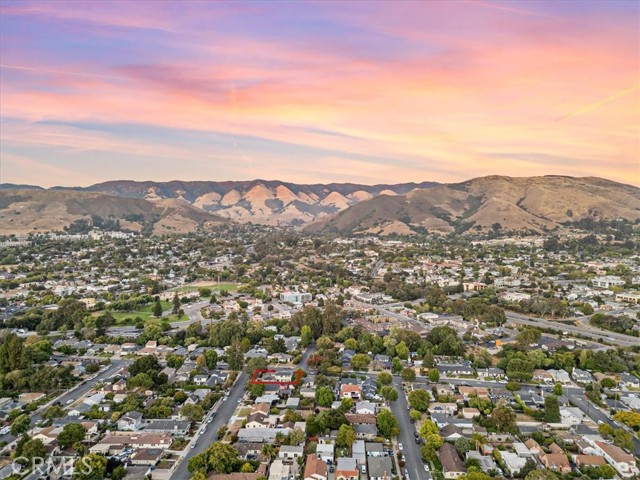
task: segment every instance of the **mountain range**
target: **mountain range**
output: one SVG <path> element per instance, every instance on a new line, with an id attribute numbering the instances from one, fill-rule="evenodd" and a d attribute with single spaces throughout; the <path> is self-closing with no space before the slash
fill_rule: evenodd
<path id="1" fill-rule="evenodd" d="M 581 178 L 560 176 L 523 177 L 489 176 L 472 179 L 461 183 L 435 186 L 429 189 L 414 190 L 405 195 L 391 197 L 383 195 L 344 210 L 328 220 L 315 223 L 306 228 L 311 232 L 318 232 L 386 234 L 410 234 L 420 232 L 479 232 L 493 230 L 542 232 L 586 218 L 598 219 L 614 219 L 621 218 L 634 221 L 640 219 L 640 188 L 594 177 Z"/>
<path id="2" fill-rule="evenodd" d="M 526 177 L 488 176 L 453 184 L 428 182 L 391 185 L 327 184 L 306 185 L 264 180 L 219 182 L 199 181 L 144 182 L 112 181 L 85 187 L 56 187 L 48 189 L 26 185 L 0 184 L 0 213 L 1 233 L 24 233 L 36 231 L 59 230 L 79 220 L 95 216 L 119 220 L 123 228 L 161 233 L 180 233 L 232 221 L 274 225 L 303 226 L 307 232 L 327 233 L 406 234 L 430 232 L 468 232 L 498 230 L 544 232 L 567 223 L 585 218 L 602 219 L 624 218 L 635 221 L 640 218 L 640 188 L 594 177 L 581 178 L 560 176 Z"/>

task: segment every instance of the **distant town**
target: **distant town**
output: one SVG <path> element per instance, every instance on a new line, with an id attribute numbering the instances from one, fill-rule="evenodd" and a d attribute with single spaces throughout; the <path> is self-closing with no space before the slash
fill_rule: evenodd
<path id="1" fill-rule="evenodd" d="M 523 478 L 527 480 L 640 478 L 640 237 L 637 223 L 619 221 L 531 236 L 504 233 L 391 236 L 312 235 L 274 226 L 231 225 L 213 231 L 161 236 L 88 228 L 81 233 L 11 235 L 0 238 L 1 333 L 0 338 L 0 478 L 15 480 L 55 479 L 266 480 L 385 480 Z"/>

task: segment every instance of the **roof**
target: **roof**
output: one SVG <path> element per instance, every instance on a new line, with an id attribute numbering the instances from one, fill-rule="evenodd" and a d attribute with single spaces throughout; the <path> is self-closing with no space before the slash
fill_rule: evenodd
<path id="1" fill-rule="evenodd" d="M 373 457 L 368 457 L 367 461 L 368 471 L 369 477 L 381 477 L 392 478 L 392 460 L 388 457 L 381 457 L 371 456 Z"/>
<path id="2" fill-rule="evenodd" d="M 357 471 L 356 459 L 348 457 L 340 457 L 337 461 L 337 471 Z"/>
<path id="3" fill-rule="evenodd" d="M 313 476 L 317 476 L 326 477 L 326 468 L 327 466 L 325 462 L 314 454 L 308 454 L 306 464 L 304 472 L 304 478 L 308 478 Z"/>
<path id="4" fill-rule="evenodd" d="M 569 460 L 565 454 L 548 454 L 543 457 L 543 460 L 548 467 L 553 467 L 560 468 L 570 466 Z"/>
<path id="5" fill-rule="evenodd" d="M 454 446 L 448 443 L 444 443 L 439 451 L 439 455 L 440 461 L 445 472 L 467 472 L 459 456 L 458 455 Z"/>
<path id="6" fill-rule="evenodd" d="M 605 442 L 596 442 L 596 445 L 604 452 L 612 458 L 615 462 L 619 463 L 623 463 L 627 462 L 630 463 L 634 461 L 633 455 L 627 453 L 621 448 L 617 446 L 604 443 Z"/>
<path id="7" fill-rule="evenodd" d="M 606 464 L 606 460 L 602 456 L 596 455 L 575 455 L 574 460 L 579 467 L 588 465 L 595 466 L 600 466 Z"/>

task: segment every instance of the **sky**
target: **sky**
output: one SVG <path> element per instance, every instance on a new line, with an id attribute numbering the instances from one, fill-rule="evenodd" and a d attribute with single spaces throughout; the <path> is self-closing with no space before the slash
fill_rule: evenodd
<path id="1" fill-rule="evenodd" d="M 76 186 L 111 180 L 224 180 L 275 179 L 299 183 L 354 182 L 367 184 L 418 181 L 454 182 L 485 175 L 533 176 L 550 174 L 603 177 L 640 186 L 640 3 L 635 1 L 403 1 L 356 2 L 72 1 L 0 1 L 0 182 Z"/>

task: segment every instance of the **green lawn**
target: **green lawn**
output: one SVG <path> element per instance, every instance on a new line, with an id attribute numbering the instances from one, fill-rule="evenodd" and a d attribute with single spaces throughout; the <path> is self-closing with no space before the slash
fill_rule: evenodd
<path id="1" fill-rule="evenodd" d="M 157 320 L 158 318 L 153 315 L 154 302 L 136 311 L 128 312 L 121 312 L 111 311 L 112 316 L 116 319 L 117 325 L 135 325 L 135 317 L 139 317 L 145 322 L 152 320 Z M 167 317 L 162 317 L 162 319 L 171 322 L 185 321 L 189 318 L 185 316 L 180 319 L 175 315 L 171 315 Z M 173 306 L 171 301 L 160 301 L 164 311 L 171 310 Z M 104 312 L 96 312 L 96 315 L 100 315 Z"/>
<path id="2" fill-rule="evenodd" d="M 169 291 L 184 292 L 194 292 L 198 291 L 203 288 L 207 288 L 213 291 L 234 291 L 238 289 L 243 284 L 229 283 L 222 283 L 213 282 L 209 283 L 205 283 L 196 286 L 192 285 L 187 285 L 174 288 Z"/>

